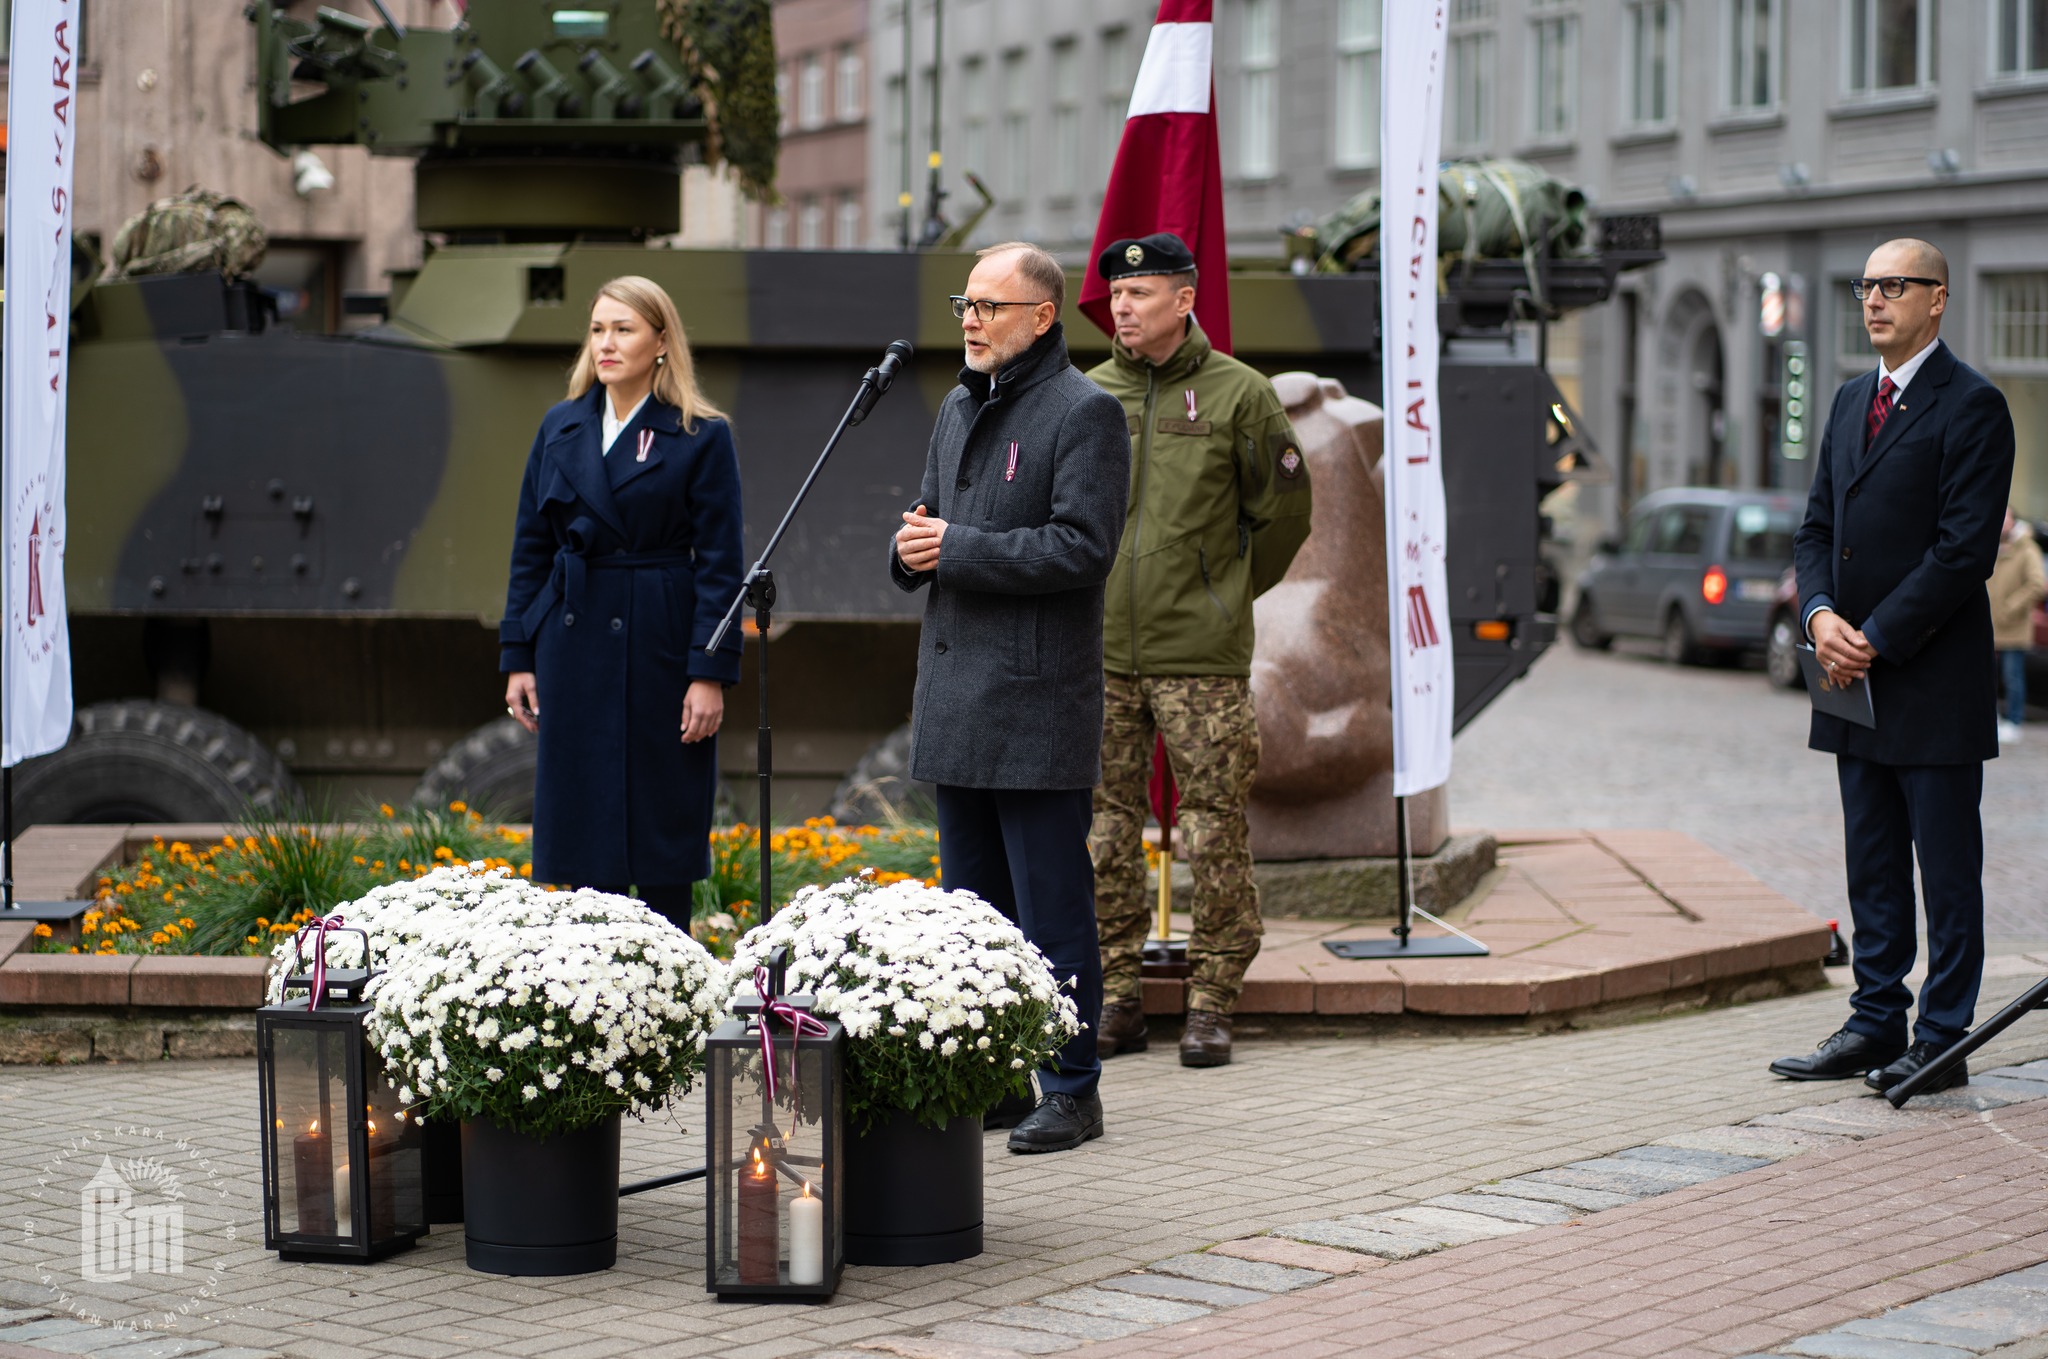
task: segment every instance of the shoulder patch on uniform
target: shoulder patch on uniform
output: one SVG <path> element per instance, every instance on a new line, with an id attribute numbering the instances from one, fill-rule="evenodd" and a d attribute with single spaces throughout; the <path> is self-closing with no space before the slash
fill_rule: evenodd
<path id="1" fill-rule="evenodd" d="M 1297 441 L 1289 433 L 1282 432 L 1269 435 L 1268 441 L 1279 476 L 1288 479 L 1296 479 L 1304 472 L 1305 462 Z"/>

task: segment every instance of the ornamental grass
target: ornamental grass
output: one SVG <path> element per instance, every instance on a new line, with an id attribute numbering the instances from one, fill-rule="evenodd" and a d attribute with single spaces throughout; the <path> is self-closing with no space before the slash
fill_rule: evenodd
<path id="1" fill-rule="evenodd" d="M 379 805 L 347 824 L 322 816 L 303 820 L 254 816 L 211 845 L 156 838 L 137 860 L 99 878 L 95 906 L 84 915 L 78 941 L 61 941 L 40 925 L 36 947 L 44 952 L 235 956 L 260 956 L 308 922 L 385 884 L 415 881 L 441 866 L 464 864 L 531 877 L 530 836 L 458 801 L 441 807 Z M 783 906 L 803 887 L 825 885 L 871 869 L 875 886 L 913 880 L 935 887 L 939 881 L 937 832 L 917 825 L 839 827 L 831 818 L 814 818 L 770 835 L 776 905 Z M 745 824 L 711 831 L 712 876 L 697 886 L 692 934 L 717 957 L 728 958 L 738 937 L 757 924 L 759 830 Z"/>

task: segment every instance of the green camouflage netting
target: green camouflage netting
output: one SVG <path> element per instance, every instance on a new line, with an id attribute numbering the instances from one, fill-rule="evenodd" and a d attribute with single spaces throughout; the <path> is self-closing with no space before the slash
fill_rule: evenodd
<path id="1" fill-rule="evenodd" d="M 1572 255 L 1587 253 L 1587 198 L 1582 191 L 1528 163 L 1511 160 L 1449 162 L 1439 169 L 1439 255 L 1459 260 L 1520 259 L 1529 265 L 1541 254 Z M 1360 193 L 1311 229 L 1319 270 L 1340 273 L 1372 263 L 1377 253 L 1379 202 L 1376 192 Z"/>
<path id="2" fill-rule="evenodd" d="M 112 267 L 116 277 L 216 270 L 228 279 L 246 277 L 261 263 L 267 248 L 267 234 L 251 210 L 239 200 L 207 190 L 194 188 L 157 201 L 122 225 L 112 244 Z"/>

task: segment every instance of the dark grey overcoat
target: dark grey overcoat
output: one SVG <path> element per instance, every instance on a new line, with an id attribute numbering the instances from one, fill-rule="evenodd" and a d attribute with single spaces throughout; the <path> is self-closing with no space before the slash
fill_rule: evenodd
<path id="1" fill-rule="evenodd" d="M 918 500 L 947 524 L 935 572 L 910 572 L 890 548 L 891 575 L 906 592 L 930 586 L 922 627 L 913 711 L 912 776 L 935 783 L 978 788 L 1054 790 L 1092 788 L 1099 780 L 1103 707 L 1103 592 L 1125 521 L 1131 445 L 1121 405 L 1071 365 L 1059 323 L 993 377 L 968 369 L 940 407 Z"/>

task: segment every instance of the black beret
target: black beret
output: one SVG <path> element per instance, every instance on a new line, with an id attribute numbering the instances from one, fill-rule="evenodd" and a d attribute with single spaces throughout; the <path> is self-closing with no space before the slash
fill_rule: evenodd
<path id="1" fill-rule="evenodd" d="M 1107 248 L 1098 259 L 1098 273 L 1105 280 L 1147 275 L 1168 275 L 1193 271 L 1196 266 L 1194 256 L 1182 239 L 1171 232 L 1160 232 L 1140 238 L 1119 240 Z"/>

